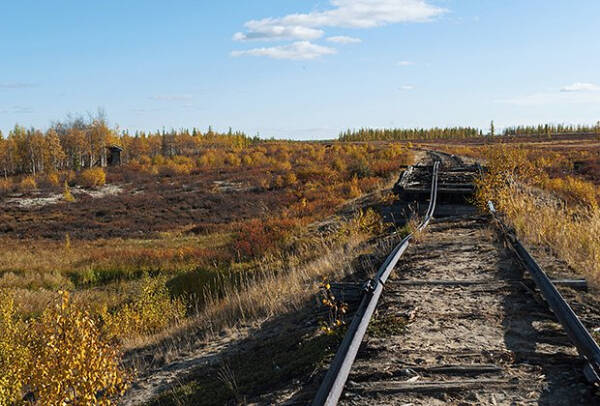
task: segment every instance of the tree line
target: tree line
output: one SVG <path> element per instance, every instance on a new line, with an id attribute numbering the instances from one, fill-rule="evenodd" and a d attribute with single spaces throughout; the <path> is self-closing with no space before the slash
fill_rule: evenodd
<path id="1" fill-rule="evenodd" d="M 374 141 L 378 140 L 387 141 L 412 140 L 449 139 L 478 137 L 484 135 L 480 129 L 469 127 L 462 127 L 440 128 L 435 128 L 426 129 L 422 128 L 408 129 L 401 129 L 397 128 L 389 129 L 380 129 L 364 128 L 357 130 L 349 130 L 342 132 L 339 136 L 339 141 Z"/>
<path id="2" fill-rule="evenodd" d="M 53 123 L 47 131 L 16 125 L 5 138 L 0 131 L 0 170 L 5 178 L 11 175 L 48 173 L 64 170 L 77 170 L 99 166 L 105 166 L 107 161 L 107 146 L 117 145 L 123 148 L 122 159 L 124 163 L 144 156 L 154 157 L 161 155 L 165 157 L 198 155 L 201 150 L 215 146 L 228 146 L 232 148 L 241 148 L 259 141 L 258 137 L 249 137 L 242 132 L 234 132 L 230 129 L 227 133 L 216 132 L 211 128 L 204 132 L 194 129 L 148 132 L 137 132 L 132 135 L 110 127 L 101 113 L 94 117 L 70 119 L 66 121 Z"/>
<path id="3" fill-rule="evenodd" d="M 549 136 L 554 135 L 579 134 L 600 134 L 600 120 L 594 125 L 577 125 L 559 124 L 555 125 L 549 124 L 540 124 L 536 126 L 516 126 L 504 128 L 503 135 L 508 136 L 517 136 L 521 135 L 530 136 L 538 136 L 545 135 Z"/>

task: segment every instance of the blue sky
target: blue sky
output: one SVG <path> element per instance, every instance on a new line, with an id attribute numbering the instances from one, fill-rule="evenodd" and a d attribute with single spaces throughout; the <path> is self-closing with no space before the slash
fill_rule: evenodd
<path id="1" fill-rule="evenodd" d="M 63 119 L 70 113 L 87 113 L 103 107 L 111 123 L 132 131 L 189 127 L 225 129 L 231 127 L 262 136 L 302 139 L 333 138 L 344 128 L 373 127 L 416 127 L 470 125 L 487 128 L 492 118 L 498 126 L 544 122 L 593 123 L 600 119 L 600 12 L 600 2 L 596 0 L 320 0 L 191 1 L 105 0 L 100 2 L 19 0 L 1 2 L 0 14 L 0 128 L 5 134 L 15 123 L 46 129 L 52 120 Z"/>

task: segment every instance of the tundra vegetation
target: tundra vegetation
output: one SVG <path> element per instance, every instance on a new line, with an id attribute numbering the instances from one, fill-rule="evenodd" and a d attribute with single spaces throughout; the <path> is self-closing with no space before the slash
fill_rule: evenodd
<path id="1" fill-rule="evenodd" d="M 518 142 L 487 145 L 465 145 L 439 146 L 446 151 L 480 160 L 487 166 L 487 172 L 478 180 L 477 202 L 484 210 L 488 200 L 492 201 L 514 228 L 520 238 L 529 243 L 548 249 L 597 286 L 600 282 L 600 184 L 600 137 L 591 137 L 562 140 L 556 137 L 542 142 Z"/>
<path id="2" fill-rule="evenodd" d="M 120 134 L 99 117 L 56 124 L 46 132 L 18 127 L 0 140 L 0 168 L 2 172 L 0 222 L 0 368 L 6 372 L 0 380 L 0 404 L 26 402 L 40 404 L 108 404 L 124 392 L 135 371 L 132 362 L 123 363 L 125 350 L 129 355 L 193 328 L 207 335 L 292 309 L 311 295 L 318 295 L 320 281 L 336 270 L 336 262 L 348 250 L 381 231 L 381 218 L 372 211 L 354 211 L 349 204 L 364 195 L 376 193 L 395 179 L 401 167 L 413 163 L 413 152 L 400 145 L 340 144 L 262 141 L 240 133 L 187 130 L 136 135 Z M 104 168 L 108 145 L 118 145 L 124 148 L 121 166 Z"/>
<path id="3" fill-rule="evenodd" d="M 192 334 L 208 337 L 216 333 L 297 309 L 324 289 L 323 280 L 339 276 L 340 267 L 354 249 L 382 231 L 380 218 L 375 212 L 352 209 L 353 202 L 366 195 L 375 195 L 394 180 L 402 166 L 414 162 L 411 144 L 389 143 L 393 140 L 422 139 L 419 145 L 484 160 L 489 169 L 478 185 L 477 202 L 481 205 L 491 198 L 524 240 L 547 247 L 597 284 L 600 279 L 599 215 L 600 151 L 596 127 L 516 127 L 497 137 L 481 136 L 480 130 L 468 128 L 420 130 L 363 130 L 341 134 L 341 141 L 378 141 L 385 142 L 293 142 L 260 140 L 241 133 L 191 130 L 132 134 L 117 132 L 100 116 L 57 123 L 45 132 L 16 126 L 0 143 L 0 365 L 0 404 L 27 402 L 37 404 L 109 404 L 123 393 L 138 368 L 145 367 L 133 355 L 153 348 L 153 357 L 169 357 L 158 350 L 165 342 L 180 343 Z M 322 328 L 326 334 L 339 324 L 346 307 L 328 296 L 326 287 L 324 299 L 331 315 Z M 122 147 L 122 166 L 105 168 L 111 144 Z M 233 389 L 254 384 L 227 379 L 229 368 L 220 375 Z M 323 356 L 316 351 L 307 351 L 307 365 Z M 327 337 L 314 341 L 315 350 L 332 341 Z M 574 130 L 589 133 L 585 136 L 568 134 Z"/>

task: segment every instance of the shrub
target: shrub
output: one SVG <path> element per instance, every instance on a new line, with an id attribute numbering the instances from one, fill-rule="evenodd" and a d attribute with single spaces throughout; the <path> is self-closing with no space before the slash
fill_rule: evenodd
<path id="1" fill-rule="evenodd" d="M 360 178 L 371 176 L 371 170 L 367 161 L 365 158 L 362 157 L 358 159 L 349 167 L 350 175 Z"/>
<path id="2" fill-rule="evenodd" d="M 12 189 L 13 185 L 11 180 L 9 179 L 0 179 L 0 193 L 5 194 L 9 193 Z"/>
<path id="3" fill-rule="evenodd" d="M 29 354 L 21 339 L 23 331 L 23 326 L 19 324 L 15 316 L 14 301 L 12 295 L 4 291 L 0 291 L 0 372 L 0 405 L 7 405 L 12 403 L 18 401 L 21 396 L 21 390 L 28 360 Z"/>
<path id="4" fill-rule="evenodd" d="M 273 178 L 273 182 L 272 184 L 274 189 L 280 189 L 284 187 L 285 185 L 285 181 L 283 177 L 284 176 L 279 175 Z"/>
<path id="5" fill-rule="evenodd" d="M 140 335 L 147 335 L 155 333 L 173 323 L 181 320 L 185 317 L 186 309 L 185 303 L 179 299 L 172 300 L 163 278 L 149 278 L 144 281 L 136 298 L 131 302 L 126 304 L 114 314 L 104 313 L 103 317 L 105 321 L 105 329 L 109 336 L 122 338 L 121 337 Z"/>
<path id="6" fill-rule="evenodd" d="M 372 209 L 370 208 L 365 211 L 359 210 L 350 221 L 343 225 L 339 231 L 341 234 L 354 235 L 366 233 L 367 234 L 373 233 L 378 234 L 384 231 L 384 225 L 382 217 Z"/>
<path id="7" fill-rule="evenodd" d="M 365 193 L 369 193 L 379 188 L 381 184 L 380 180 L 378 178 L 374 177 L 366 177 L 368 178 L 363 178 L 359 180 L 359 187 L 361 191 Z"/>
<path id="8" fill-rule="evenodd" d="M 70 170 L 66 173 L 65 178 L 66 182 L 67 181 L 69 185 L 73 186 L 75 184 L 77 176 L 75 172 L 76 171 Z"/>
<path id="9" fill-rule="evenodd" d="M 268 220 L 254 219 L 245 222 L 239 225 L 239 231 L 232 241 L 231 246 L 232 253 L 240 259 L 246 259 L 259 257 L 271 251 L 275 251 L 285 245 L 293 231 L 299 224 L 297 219 L 269 219 Z"/>
<path id="10" fill-rule="evenodd" d="M 359 183 L 358 177 L 355 175 L 350 182 L 348 182 L 344 183 L 343 188 L 343 192 L 346 196 L 348 198 L 356 198 L 360 196 L 361 196 L 361 191 Z"/>
<path id="11" fill-rule="evenodd" d="M 128 375 L 120 366 L 120 354 L 118 349 L 103 338 L 96 324 L 89 314 L 70 302 L 68 293 L 61 292 L 61 303 L 45 311 L 40 320 L 27 331 L 31 356 L 32 355 L 26 384 L 31 388 L 40 404 L 48 405 L 69 404 L 110 404 L 110 398 L 123 394 L 127 386 Z"/>
<path id="12" fill-rule="evenodd" d="M 290 172 L 285 175 L 285 184 L 289 186 L 296 184 L 297 180 L 297 179 L 296 175 L 292 172 Z"/>
<path id="13" fill-rule="evenodd" d="M 165 164 L 158 167 L 158 173 L 162 176 L 174 177 L 177 176 L 184 176 L 188 175 L 192 172 L 193 168 L 193 164 L 188 162 L 184 163 L 178 163 L 175 161 L 169 161 Z"/>
<path id="14" fill-rule="evenodd" d="M 46 179 L 46 183 L 51 186 L 54 187 L 58 186 L 60 182 L 60 180 L 59 176 L 56 172 L 52 172 L 52 173 L 47 174 Z"/>
<path id="15" fill-rule="evenodd" d="M 232 153 L 228 153 L 225 157 L 225 164 L 229 166 L 238 167 L 240 166 L 242 161 L 241 160 L 236 154 Z"/>
<path id="16" fill-rule="evenodd" d="M 22 192 L 30 192 L 36 189 L 37 189 L 37 183 L 34 177 L 30 176 L 29 176 L 22 179 L 19 185 L 19 190 Z"/>
<path id="17" fill-rule="evenodd" d="M 82 186 L 86 188 L 96 188 L 102 186 L 106 183 L 106 174 L 102 168 L 91 168 L 83 171 L 80 175 L 79 181 Z"/>
<path id="18" fill-rule="evenodd" d="M 63 199 L 66 201 L 71 203 L 75 201 L 75 199 L 71 192 L 70 188 L 67 181 L 65 180 L 64 184 Z"/>
<path id="19" fill-rule="evenodd" d="M 39 319 L 26 324 L 19 321 L 15 314 L 13 296 L 5 291 L 0 291 L 0 383 L 0 405 L 19 404 L 25 387 L 32 393 L 39 405 L 87 404 L 104 405 L 111 404 L 111 399 L 123 393 L 126 388 L 129 374 L 120 367 L 120 353 L 113 343 L 109 343 L 101 334 L 96 324 L 89 314 L 70 302 L 68 293 L 61 292 L 62 299 L 59 305 L 48 308 Z"/>
<path id="20" fill-rule="evenodd" d="M 247 167 L 249 167 L 253 165 L 253 161 L 250 155 L 244 155 L 242 159 L 242 164 Z"/>
<path id="21" fill-rule="evenodd" d="M 591 183 L 569 176 L 568 177 L 551 179 L 544 183 L 545 188 L 555 192 L 562 197 L 569 203 L 581 204 L 594 209 L 598 208 L 597 194 L 595 186 Z"/>

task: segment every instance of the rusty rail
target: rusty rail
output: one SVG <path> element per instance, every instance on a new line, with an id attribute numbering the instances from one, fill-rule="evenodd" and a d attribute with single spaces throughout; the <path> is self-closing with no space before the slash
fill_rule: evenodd
<path id="1" fill-rule="evenodd" d="M 313 406 L 333 406 L 337 404 L 341 395 L 360 346 L 385 285 L 386 281 L 402 255 L 408 247 L 413 237 L 412 232 L 396 246 L 379 269 L 374 279 L 366 283 L 364 296 L 344 338 L 312 403 Z M 418 229 L 420 231 L 427 227 L 433 216 L 436 207 L 440 161 L 436 161 L 433 166 L 433 171 L 429 206 L 426 214 Z"/>
<path id="2" fill-rule="evenodd" d="M 492 202 L 490 200 L 488 207 L 495 220 L 497 221 L 505 237 L 525 266 L 548 305 L 567 333 L 568 336 L 577 349 L 580 356 L 585 360 L 584 375 L 590 383 L 600 385 L 600 348 L 588 331 L 566 301 L 564 299 L 551 280 L 527 250 L 502 221 L 499 217 Z"/>

